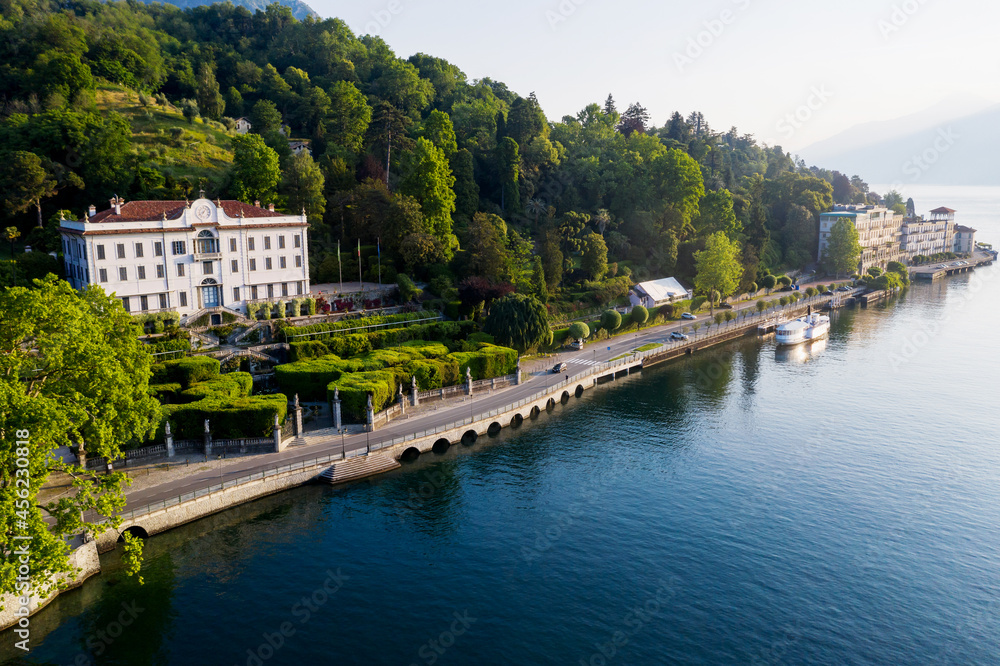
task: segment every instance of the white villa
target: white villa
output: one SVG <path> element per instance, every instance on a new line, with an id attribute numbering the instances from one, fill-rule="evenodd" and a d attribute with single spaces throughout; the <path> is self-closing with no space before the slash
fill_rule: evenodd
<path id="1" fill-rule="evenodd" d="M 863 250 L 858 269 L 858 273 L 863 273 L 873 266 L 885 267 L 890 261 L 904 261 L 905 255 L 902 246 L 902 217 L 883 206 L 863 205 L 835 205 L 833 211 L 822 213 L 820 217 L 819 258 L 822 259 L 825 255 L 830 234 L 834 225 L 843 218 L 854 225 L 858 232 L 860 244 Z"/>
<path id="2" fill-rule="evenodd" d="M 91 205 L 85 218 L 60 223 L 67 279 L 77 290 L 94 283 L 120 298 L 126 310 L 135 314 L 174 310 L 183 316 L 208 308 L 224 307 L 246 313 L 247 302 L 281 299 L 309 294 L 309 280 L 306 214 L 286 215 L 274 211 L 273 205 L 266 208 L 237 201 L 212 201 L 203 197 L 195 201 L 125 201 L 117 197 L 110 200 L 111 208 L 99 212 Z"/>
<path id="3" fill-rule="evenodd" d="M 912 258 L 920 255 L 929 256 L 934 254 L 954 251 L 955 241 L 954 236 L 956 225 L 955 219 L 956 211 L 945 207 L 941 207 L 931 211 L 929 220 L 921 216 L 906 219 L 903 224 L 903 248 L 908 257 Z"/>
<path id="4" fill-rule="evenodd" d="M 691 294 L 673 277 L 639 283 L 629 293 L 630 302 L 634 306 L 641 305 L 647 308 L 656 307 L 665 304 L 689 298 Z"/>
<path id="5" fill-rule="evenodd" d="M 236 119 L 236 132 L 240 135 L 244 135 L 248 133 L 252 128 L 252 124 L 247 117 L 241 117 Z"/>

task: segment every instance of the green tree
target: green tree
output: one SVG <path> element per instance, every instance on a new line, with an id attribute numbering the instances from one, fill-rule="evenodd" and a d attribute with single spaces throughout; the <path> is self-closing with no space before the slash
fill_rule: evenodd
<path id="1" fill-rule="evenodd" d="M 89 512 L 108 518 L 112 528 L 121 524 L 116 514 L 126 506 L 123 490 L 129 480 L 123 472 L 94 475 L 81 465 L 67 464 L 51 453 L 60 446 L 80 446 L 81 453 L 113 459 L 121 458 L 123 447 L 146 439 L 160 422 L 159 406 L 148 390 L 152 359 L 138 338 L 139 329 L 119 301 L 93 286 L 79 293 L 55 276 L 35 282 L 35 288 L 10 288 L 0 292 L 0 436 L 7 445 L 1 448 L 3 476 L 0 497 L 0 542 L 0 593 L 14 593 L 18 569 L 15 534 L 31 537 L 28 566 L 33 592 L 43 596 L 53 588 L 52 576 L 69 571 L 67 539 L 82 532 L 101 533 L 108 527 L 83 518 Z M 58 500 L 40 505 L 36 495 L 53 470 L 68 473 L 71 487 Z M 138 553 L 131 539 L 127 545 L 131 571 L 136 570 Z M 29 482 L 22 488 L 14 479 L 23 479 Z M 27 468 L 17 462 L 26 459 Z"/>
<path id="2" fill-rule="evenodd" d="M 513 276 L 511 257 L 506 251 L 507 239 L 507 225 L 499 216 L 485 213 L 476 213 L 465 232 L 463 246 L 469 257 L 468 269 L 472 274 L 485 277 L 495 282 L 511 281 Z"/>
<path id="3" fill-rule="evenodd" d="M 261 99 L 255 103 L 251 110 L 249 118 L 251 125 L 251 132 L 258 135 L 265 136 L 279 131 L 282 124 L 282 119 L 281 114 L 274 103 L 267 99 Z"/>
<path id="4" fill-rule="evenodd" d="M 647 309 L 643 306 L 634 306 L 630 314 L 631 321 L 639 328 L 648 321 L 649 313 Z"/>
<path id="5" fill-rule="evenodd" d="M 225 110 L 230 117 L 241 117 L 244 113 L 244 101 L 241 93 L 237 88 L 230 86 L 225 95 Z"/>
<path id="6" fill-rule="evenodd" d="M 451 158 L 451 165 L 453 174 L 456 179 L 454 189 L 456 197 L 456 214 L 469 218 L 473 217 L 479 206 L 479 188 L 474 176 L 474 159 L 472 154 L 469 150 L 462 148 Z"/>
<path id="7" fill-rule="evenodd" d="M 547 302 L 549 297 L 542 259 L 540 256 L 535 255 L 532 260 L 532 267 L 531 288 L 533 295 L 543 303 Z"/>
<path id="8" fill-rule="evenodd" d="M 512 347 L 522 353 L 540 346 L 550 344 L 552 340 L 552 332 L 549 326 L 547 310 L 543 304 L 531 296 L 513 293 L 494 301 L 483 325 L 483 331 L 493 336 L 497 344 Z"/>
<path id="9" fill-rule="evenodd" d="M 372 119 L 372 109 L 365 97 L 351 81 L 338 81 L 328 90 L 331 103 L 326 125 L 326 131 L 333 141 L 356 154 L 361 152 L 366 134 Z"/>
<path id="10" fill-rule="evenodd" d="M 607 247 L 603 238 L 596 233 L 592 232 L 583 238 L 583 252 L 581 260 L 581 265 L 583 269 L 588 275 L 591 280 L 599 281 L 604 277 L 608 269 L 607 252 Z"/>
<path id="11" fill-rule="evenodd" d="M 326 205 L 326 200 L 324 194 L 324 178 L 318 165 L 306 150 L 291 158 L 283 174 L 281 189 L 281 193 L 286 197 L 288 209 L 294 214 L 304 210 L 309 217 L 318 220 L 322 218 Z"/>
<path id="12" fill-rule="evenodd" d="M 554 230 L 550 229 L 544 233 L 542 243 L 542 252 L 543 264 L 548 286 L 550 290 L 557 288 L 561 282 L 564 270 L 564 255 L 561 249 L 558 235 Z"/>
<path id="13" fill-rule="evenodd" d="M 41 200 L 53 196 L 57 191 L 57 181 L 43 165 L 42 159 L 33 153 L 24 151 L 16 151 L 5 156 L 0 172 L 0 187 L 4 205 L 11 214 L 22 213 L 32 207 L 36 207 L 38 227 L 42 227 Z"/>
<path id="14" fill-rule="evenodd" d="M 846 219 L 840 219 L 832 227 L 828 237 L 824 260 L 829 270 L 839 277 L 842 274 L 850 274 L 857 271 L 862 252 L 858 231 L 853 223 Z"/>
<path id="15" fill-rule="evenodd" d="M 622 323 L 622 316 L 617 310 L 606 310 L 601 317 L 601 327 L 610 333 L 618 329 Z"/>
<path id="16" fill-rule="evenodd" d="M 509 137 L 504 137 L 497 143 L 496 156 L 497 166 L 501 189 L 500 206 L 505 212 L 508 208 L 517 211 L 521 209 L 518 184 L 520 177 L 521 160 L 519 147 L 516 141 Z"/>
<path id="17" fill-rule="evenodd" d="M 732 294 L 739 285 L 743 272 L 740 247 L 737 243 L 731 240 L 722 232 L 716 232 L 707 240 L 705 250 L 695 254 L 696 266 L 695 288 L 705 293 L 716 291 L 724 298 Z M 714 302 L 711 309 L 714 315 Z"/>
<path id="18" fill-rule="evenodd" d="M 455 179 L 443 152 L 426 139 L 420 137 L 410 155 L 407 164 L 407 174 L 400 186 L 400 191 L 413 197 L 419 202 L 430 231 L 434 235 L 447 245 L 451 244 L 452 230 L 452 214 L 455 210 Z"/>
<path id="19" fill-rule="evenodd" d="M 688 226 L 699 211 L 699 204 L 705 193 L 704 182 L 699 164 L 686 153 L 680 150 L 673 149 L 658 157 L 652 165 L 652 175 L 659 199 L 672 206 L 682 215 L 684 224 Z"/>
<path id="20" fill-rule="evenodd" d="M 448 114 L 434 109 L 424 122 L 423 133 L 424 138 L 428 139 L 434 146 L 440 149 L 449 160 L 457 153 L 458 149 L 456 136 L 452 122 Z"/>
<path id="21" fill-rule="evenodd" d="M 266 201 L 274 196 L 276 187 L 281 179 L 278 154 L 268 146 L 258 134 L 248 134 L 246 135 L 233 137 L 234 157 L 234 193 L 239 200 L 250 202 L 257 200 Z"/>
<path id="22" fill-rule="evenodd" d="M 197 101 L 203 115 L 214 120 L 220 120 L 225 109 L 225 100 L 220 92 L 219 84 L 216 79 L 213 65 L 204 61 L 199 68 L 198 76 Z"/>
<path id="23" fill-rule="evenodd" d="M 769 274 L 761 278 L 760 286 L 764 288 L 768 294 L 775 287 L 777 283 L 777 278 L 774 276 Z"/>
<path id="24" fill-rule="evenodd" d="M 8 241 L 10 245 L 10 255 L 13 260 L 15 256 L 14 245 L 16 240 L 22 235 L 16 226 L 7 226 L 4 231 L 4 239 Z"/>
<path id="25" fill-rule="evenodd" d="M 590 330 L 588 325 L 583 322 L 574 322 L 569 328 L 568 334 L 571 339 L 578 341 L 582 341 L 590 336 Z"/>

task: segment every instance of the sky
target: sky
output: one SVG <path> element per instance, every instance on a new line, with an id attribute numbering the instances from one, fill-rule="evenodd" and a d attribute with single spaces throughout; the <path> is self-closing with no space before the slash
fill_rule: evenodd
<path id="1" fill-rule="evenodd" d="M 356 34 L 378 34 L 403 58 L 419 52 L 443 58 L 459 66 L 471 80 L 486 77 L 502 81 L 522 96 L 535 91 L 549 120 L 556 121 L 612 94 L 620 110 L 637 101 L 650 111 L 654 125 L 663 125 L 671 112 L 700 110 L 714 129 L 726 130 L 731 126 L 793 152 L 860 123 L 897 118 L 951 99 L 958 115 L 1000 102 L 1000 44 L 995 35 L 1000 6 L 980 0 L 797 0 L 712 0 L 705 2 L 666 0 L 489 0 L 477 2 L 462 0 L 306 0 L 321 16 L 342 18 Z"/>

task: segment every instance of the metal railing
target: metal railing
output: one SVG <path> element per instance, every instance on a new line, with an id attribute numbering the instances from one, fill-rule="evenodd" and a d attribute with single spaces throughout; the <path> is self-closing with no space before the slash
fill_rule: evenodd
<path id="1" fill-rule="evenodd" d="M 222 481 L 217 484 L 175 497 L 144 505 L 121 513 L 120 517 L 125 520 L 130 519 L 174 506 L 218 492 L 285 473 L 308 469 L 323 464 L 340 461 L 348 458 L 355 457 L 362 453 L 349 454 L 345 456 L 339 453 L 331 454 L 307 460 L 275 466 L 228 481 Z"/>
<path id="2" fill-rule="evenodd" d="M 323 335 L 339 335 L 346 334 L 356 331 L 366 331 L 368 332 L 384 328 L 406 328 L 412 325 L 430 321 L 438 321 L 443 320 L 443 316 L 439 315 L 437 316 L 417 319 L 366 325 L 352 328 L 346 328 L 291 335 L 286 334 L 288 329 L 285 329 L 286 335 L 286 339 L 291 339 Z"/>

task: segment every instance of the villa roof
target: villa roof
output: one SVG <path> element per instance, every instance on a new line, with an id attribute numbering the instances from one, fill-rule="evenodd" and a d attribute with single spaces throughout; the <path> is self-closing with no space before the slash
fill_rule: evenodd
<path id="1" fill-rule="evenodd" d="M 950 214 L 958 212 L 954 210 L 946 207 L 939 207 L 939 208 L 932 210 L 931 213 L 936 214 Z"/>
<path id="2" fill-rule="evenodd" d="M 129 201 L 121 205 L 121 214 L 116 214 L 114 209 L 110 208 L 96 213 L 91 217 L 80 220 L 88 223 L 153 221 L 162 219 L 165 215 L 168 220 L 180 219 L 184 209 L 191 204 L 186 201 Z M 271 211 L 265 208 L 248 204 L 235 200 L 221 201 L 223 211 L 231 218 L 236 218 L 241 215 L 246 218 L 280 217 L 285 214 Z"/>
<path id="3" fill-rule="evenodd" d="M 957 232 L 970 233 L 977 233 L 977 230 L 970 227 L 965 226 L 961 225 L 956 225 L 955 230 Z"/>

